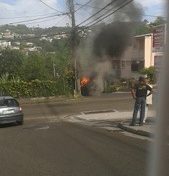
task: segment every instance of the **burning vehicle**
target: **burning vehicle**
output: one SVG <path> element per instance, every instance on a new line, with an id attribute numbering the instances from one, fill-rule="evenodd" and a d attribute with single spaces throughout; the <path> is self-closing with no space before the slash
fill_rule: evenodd
<path id="1" fill-rule="evenodd" d="M 81 77 L 80 82 L 80 87 L 82 96 L 92 96 L 96 90 L 95 78 L 96 76 L 94 73 L 92 76 L 88 76 L 86 75 Z"/>

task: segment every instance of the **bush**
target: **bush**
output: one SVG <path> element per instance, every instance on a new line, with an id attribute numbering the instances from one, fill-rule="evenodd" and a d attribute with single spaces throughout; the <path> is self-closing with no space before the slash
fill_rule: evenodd
<path id="1" fill-rule="evenodd" d="M 34 80 L 30 82 L 21 81 L 17 82 L 13 81 L 0 82 L 0 94 L 3 95 L 9 95 L 17 98 L 24 97 L 45 97 L 63 95 L 67 95 L 71 93 L 71 87 L 65 86 L 63 82 L 64 81 L 59 80 L 55 81 L 46 81 Z"/>
<path id="2" fill-rule="evenodd" d="M 148 67 L 150 68 L 145 68 L 140 71 L 141 74 L 147 75 L 147 76 L 151 83 L 155 83 L 155 68 L 153 67 Z"/>
<path id="3" fill-rule="evenodd" d="M 113 85 L 107 85 L 107 86 L 104 91 L 106 93 L 116 92 L 121 90 L 122 86 L 115 84 Z"/>

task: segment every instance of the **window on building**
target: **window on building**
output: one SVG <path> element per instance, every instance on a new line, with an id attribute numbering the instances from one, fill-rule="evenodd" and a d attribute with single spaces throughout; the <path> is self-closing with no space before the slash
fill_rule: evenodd
<path id="1" fill-rule="evenodd" d="M 133 72 L 137 72 L 144 68 L 144 62 L 142 61 L 133 61 L 131 65 L 131 71 Z"/>

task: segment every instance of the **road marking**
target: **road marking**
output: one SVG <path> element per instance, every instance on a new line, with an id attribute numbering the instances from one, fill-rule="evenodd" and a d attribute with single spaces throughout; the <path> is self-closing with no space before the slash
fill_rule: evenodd
<path id="1" fill-rule="evenodd" d="M 45 126 L 43 127 L 37 128 L 34 130 L 45 130 L 49 129 L 49 126 Z"/>

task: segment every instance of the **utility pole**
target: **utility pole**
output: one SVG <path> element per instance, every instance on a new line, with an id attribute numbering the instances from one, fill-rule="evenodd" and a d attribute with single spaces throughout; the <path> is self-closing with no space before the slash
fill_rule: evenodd
<path id="1" fill-rule="evenodd" d="M 67 0 L 70 13 L 71 22 L 72 24 L 71 39 L 72 54 L 72 58 L 74 70 L 74 78 L 75 76 L 74 83 L 74 95 L 77 95 L 79 91 L 78 88 L 78 82 L 77 67 L 76 53 L 77 39 L 77 33 L 75 19 L 75 15 L 74 0 Z"/>
<path id="2" fill-rule="evenodd" d="M 53 64 L 53 73 L 54 79 L 56 76 L 56 66 L 54 62 Z"/>

